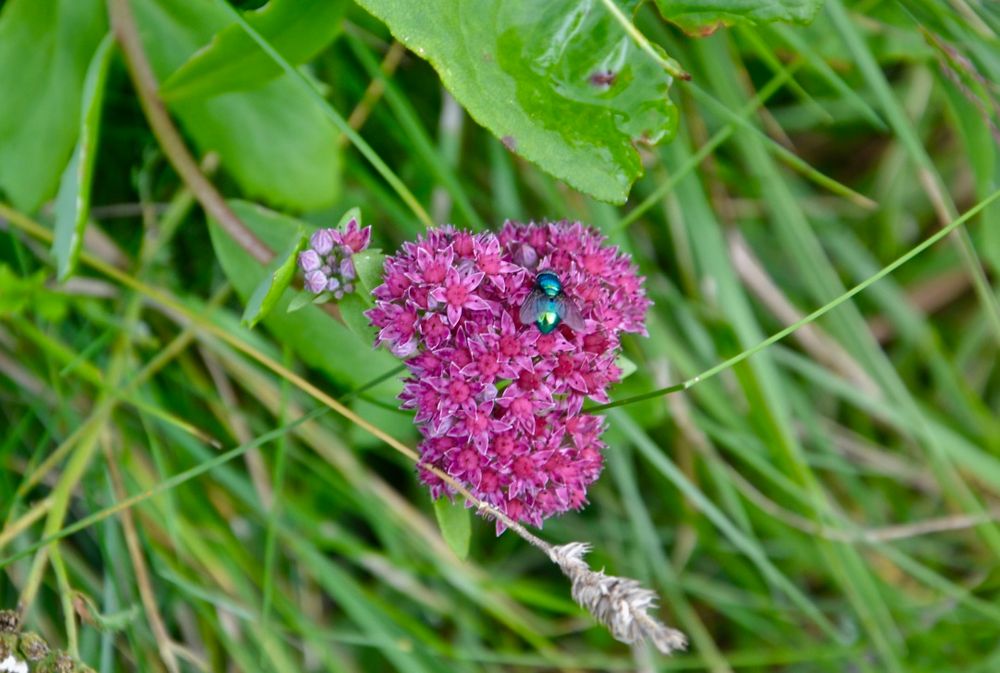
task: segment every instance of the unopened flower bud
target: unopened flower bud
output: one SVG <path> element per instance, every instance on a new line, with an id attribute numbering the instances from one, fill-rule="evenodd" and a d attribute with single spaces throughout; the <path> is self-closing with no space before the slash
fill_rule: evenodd
<path id="1" fill-rule="evenodd" d="M 322 259 L 316 251 L 312 249 L 307 249 L 299 254 L 298 262 L 301 269 L 306 272 L 312 271 L 318 269 L 322 264 Z"/>
<path id="2" fill-rule="evenodd" d="M 313 233 L 310 239 L 310 246 L 314 251 L 320 255 L 325 255 L 329 253 L 337 242 L 334 235 L 334 230 L 330 229 L 320 229 Z"/>
<path id="3" fill-rule="evenodd" d="M 309 291 L 317 294 L 323 291 L 326 287 L 329 279 L 327 277 L 321 270 L 314 270 L 306 273 L 304 280 L 304 287 Z"/>
<path id="4" fill-rule="evenodd" d="M 347 257 L 341 261 L 339 271 L 341 276 L 345 281 L 352 280 L 356 277 L 355 267 L 351 258 Z"/>
<path id="5" fill-rule="evenodd" d="M 50 650 L 48 643 L 40 636 L 31 632 L 26 632 L 21 635 L 20 640 L 20 649 L 22 653 L 28 661 L 39 661 L 47 656 Z"/>

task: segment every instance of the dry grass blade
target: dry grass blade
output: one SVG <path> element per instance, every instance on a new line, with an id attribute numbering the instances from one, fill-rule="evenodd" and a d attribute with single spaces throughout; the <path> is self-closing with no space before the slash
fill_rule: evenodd
<path id="1" fill-rule="evenodd" d="M 684 634 L 663 624 L 647 613 L 656 606 L 657 596 L 653 591 L 644 588 L 634 579 L 608 575 L 601 571 L 593 571 L 582 557 L 591 549 L 589 544 L 578 542 L 572 542 L 565 545 L 553 546 L 546 550 L 551 560 L 559 566 L 572 583 L 572 596 L 579 605 L 588 611 L 621 642 L 631 644 L 647 641 L 664 654 L 686 649 L 687 640 Z"/>
<path id="2" fill-rule="evenodd" d="M 743 236 L 737 230 L 731 230 L 729 237 L 729 247 L 734 266 L 741 278 L 753 292 L 777 318 L 787 325 L 795 324 L 802 320 L 802 314 L 781 291 L 768 274 Z M 793 337 L 817 360 L 823 363 L 874 398 L 882 397 L 878 386 L 851 355 L 816 323 L 803 324 Z"/>
<path id="3" fill-rule="evenodd" d="M 148 567 L 143 554 L 143 548 L 138 533 L 132 509 L 124 509 L 120 514 L 120 520 L 129 556 L 131 560 L 136 583 L 149 625 L 157 644 L 162 662 L 170 673 L 178 673 L 180 669 L 172 642 L 166 628 L 158 606 Z M 105 452 L 107 464 L 116 498 L 121 501 L 127 498 L 126 488 L 117 462 L 118 458 L 113 455 L 109 440 L 105 437 Z"/>

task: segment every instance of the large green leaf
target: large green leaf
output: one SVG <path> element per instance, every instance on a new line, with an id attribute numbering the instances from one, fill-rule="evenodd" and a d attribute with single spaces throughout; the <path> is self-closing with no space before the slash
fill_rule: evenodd
<path id="1" fill-rule="evenodd" d="M 14 205 L 21 210 L 33 211 L 55 193 L 60 176 L 71 155 L 78 133 L 83 83 L 90 58 L 107 29 L 102 0 L 11 0 L 4 5 L 0 20 L 0 186 Z"/>
<path id="2" fill-rule="evenodd" d="M 672 137 L 677 125 L 677 110 L 667 97 L 671 79 L 647 54 L 638 49 L 600 0 L 478 0 L 472 3 L 462 0 L 358 0 L 361 5 L 386 22 L 395 37 L 435 67 L 445 85 L 477 121 L 501 138 L 506 146 L 572 186 L 603 200 L 622 204 L 642 169 L 635 143 L 655 143 Z"/>
<path id="3" fill-rule="evenodd" d="M 306 209 L 317 209 L 329 205 L 337 196 L 340 168 L 339 135 L 318 104 L 298 84 L 285 75 L 252 90 L 228 93 L 210 98 L 179 101 L 170 107 L 202 152 L 217 151 L 225 168 L 249 195 L 261 197 L 271 203 Z M 231 25 L 230 16 L 209 0 L 132 0 L 144 44 L 156 75 L 162 81 L 200 48 L 209 43 L 215 34 Z"/>
<path id="4" fill-rule="evenodd" d="M 370 341 L 360 339 L 339 322 L 316 306 L 309 306 L 289 314 L 286 309 L 294 294 L 289 288 L 262 322 L 280 341 L 291 345 L 306 363 L 325 372 L 338 382 L 352 386 L 364 384 L 398 366 L 398 361 L 384 350 L 375 350 Z M 241 298 L 246 302 L 269 270 L 254 260 L 213 221 L 210 228 L 212 243 L 223 270 Z M 243 222 L 274 251 L 286 248 L 296 237 L 303 223 L 297 220 L 244 201 L 231 201 L 230 205 Z M 388 381 L 376 390 L 387 397 L 399 389 L 399 381 Z"/>
<path id="5" fill-rule="evenodd" d="M 79 138 L 69 162 L 63 173 L 56 201 L 55 224 L 55 236 L 52 249 L 56 261 L 58 280 L 64 280 L 75 270 L 90 210 L 91 188 L 95 163 L 104 92 L 114 44 L 112 36 L 108 33 L 99 45 L 87 70 L 82 101 L 82 113 Z"/>
<path id="6" fill-rule="evenodd" d="M 678 25 L 687 33 L 697 35 L 708 35 L 720 27 L 741 23 L 776 22 L 811 23 L 824 0 L 654 0 L 663 18 Z"/>
<path id="7" fill-rule="evenodd" d="M 196 53 L 161 85 L 161 94 L 165 99 L 173 101 L 191 97 L 210 97 L 225 92 L 252 88 L 279 76 L 282 70 L 238 25 L 232 25 L 217 34 L 209 45 Z M 248 12 L 247 21 L 271 43 L 290 63 L 297 64 L 308 61 L 327 45 L 339 31 L 346 4 L 345 0 L 272 0 L 260 10 Z"/>

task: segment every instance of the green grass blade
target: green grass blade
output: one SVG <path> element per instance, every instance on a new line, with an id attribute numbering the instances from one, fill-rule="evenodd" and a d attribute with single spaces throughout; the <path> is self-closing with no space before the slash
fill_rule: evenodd
<path id="1" fill-rule="evenodd" d="M 115 44 L 112 36 L 108 34 L 100 41 L 88 67 L 84 83 L 79 138 L 69 162 L 62 176 L 56 200 L 55 238 L 52 251 L 57 263 L 57 276 L 60 281 L 66 280 L 75 270 L 90 212 L 91 191 L 98 146 L 98 137 L 106 82 Z"/>

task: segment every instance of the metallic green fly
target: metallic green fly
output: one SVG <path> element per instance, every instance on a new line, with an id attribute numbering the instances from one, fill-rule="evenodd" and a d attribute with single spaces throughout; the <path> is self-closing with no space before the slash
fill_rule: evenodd
<path id="1" fill-rule="evenodd" d="M 519 317 L 522 324 L 534 323 L 542 334 L 549 334 L 564 322 L 575 331 L 580 332 L 585 329 L 584 319 L 578 307 L 564 294 L 562 282 L 556 273 L 549 271 L 543 271 L 536 276 L 534 288 L 520 308 Z"/>

